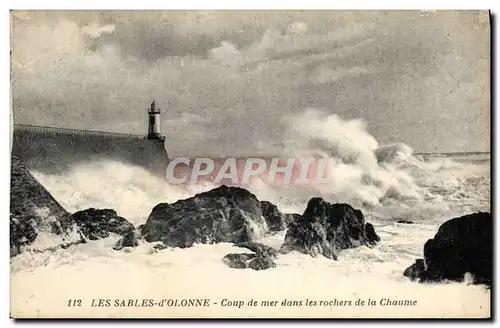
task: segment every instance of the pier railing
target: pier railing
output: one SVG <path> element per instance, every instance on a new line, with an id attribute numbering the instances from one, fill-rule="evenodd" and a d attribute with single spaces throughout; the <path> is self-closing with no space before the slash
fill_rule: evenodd
<path id="1" fill-rule="evenodd" d="M 26 131 L 38 133 L 54 134 L 73 135 L 97 136 L 116 137 L 142 139 L 144 138 L 144 136 L 133 134 L 129 134 L 109 132 L 90 130 L 71 129 L 65 128 L 54 127 L 46 126 L 28 125 L 24 124 L 14 124 L 14 133 L 17 131 Z"/>

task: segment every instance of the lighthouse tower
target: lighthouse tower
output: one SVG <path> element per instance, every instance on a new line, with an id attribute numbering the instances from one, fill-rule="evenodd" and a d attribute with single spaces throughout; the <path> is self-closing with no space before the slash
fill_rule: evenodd
<path id="1" fill-rule="evenodd" d="M 156 106 L 155 101 L 153 101 L 148 109 L 149 122 L 148 127 L 148 132 L 147 139 L 157 140 L 161 140 L 164 141 L 165 137 L 161 135 L 160 128 L 160 108 Z"/>

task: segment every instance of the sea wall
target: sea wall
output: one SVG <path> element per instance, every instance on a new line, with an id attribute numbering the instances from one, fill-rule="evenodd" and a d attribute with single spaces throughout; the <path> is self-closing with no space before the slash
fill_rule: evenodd
<path id="1" fill-rule="evenodd" d="M 71 169 L 74 165 L 102 160 L 113 160 L 143 167 L 157 175 L 164 175 L 168 161 L 168 157 L 163 140 L 156 140 L 146 139 L 141 136 L 124 134 L 100 132 L 25 125 L 14 125 L 14 130 L 12 144 L 12 153 L 20 157 L 28 169 L 51 174 L 57 174 Z"/>

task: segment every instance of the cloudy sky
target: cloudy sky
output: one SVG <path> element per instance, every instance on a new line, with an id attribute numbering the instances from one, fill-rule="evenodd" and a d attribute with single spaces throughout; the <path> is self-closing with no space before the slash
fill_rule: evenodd
<path id="1" fill-rule="evenodd" d="M 162 124 L 168 148 L 175 153 L 213 152 L 223 154 L 240 151 L 258 152 L 270 145 L 280 147 L 291 118 L 301 117 L 312 108 L 325 115 L 335 114 L 346 120 L 362 118 L 367 129 L 381 145 L 403 141 L 417 151 L 472 151 L 489 149 L 490 124 L 489 93 L 489 23 L 487 12 L 437 12 L 253 11 L 191 12 L 174 11 L 151 12 L 12 12 L 12 94 L 15 123 L 34 124 L 142 134 L 146 131 L 146 108 L 154 98 L 162 109 Z"/>

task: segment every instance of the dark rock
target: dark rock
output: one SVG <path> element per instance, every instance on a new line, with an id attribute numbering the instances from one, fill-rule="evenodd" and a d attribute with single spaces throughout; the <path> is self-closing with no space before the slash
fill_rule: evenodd
<path id="1" fill-rule="evenodd" d="M 256 254 L 240 253 L 231 253 L 223 257 L 222 261 L 231 268 L 241 269 L 248 268 L 250 260 L 254 259 L 257 255 Z"/>
<path id="2" fill-rule="evenodd" d="M 339 250 L 370 244 L 375 242 L 376 238 L 371 232 L 369 226 L 370 238 L 367 237 L 364 217 L 361 211 L 357 210 L 346 204 L 331 204 L 320 198 L 312 198 L 308 203 L 307 207 L 303 215 L 296 221 L 288 226 L 288 230 L 285 236 L 285 240 L 280 250 L 281 253 L 287 253 L 290 251 L 295 250 L 305 254 L 316 256 L 320 254 L 328 258 L 333 259 L 337 258 L 336 254 Z"/>
<path id="3" fill-rule="evenodd" d="M 278 210 L 277 206 L 267 201 L 261 201 L 260 204 L 261 204 L 262 214 L 266 222 L 269 231 L 281 231 L 286 228 L 287 220 L 287 214 L 283 214 Z"/>
<path id="4" fill-rule="evenodd" d="M 481 212 L 467 215 L 447 221 L 440 226 L 434 238 L 427 241 L 424 246 L 424 252 L 425 270 L 419 274 L 420 282 L 437 282 L 445 280 L 452 281 L 463 281 L 465 274 L 470 273 L 473 277 L 473 282 L 477 284 L 484 284 L 491 285 L 492 277 L 492 262 L 493 240 L 492 234 L 493 228 L 492 218 L 490 213 Z"/>
<path id="5" fill-rule="evenodd" d="M 162 250 L 168 248 L 167 246 L 162 243 L 159 243 L 155 245 L 154 246 L 153 248 L 158 250 Z"/>
<path id="6" fill-rule="evenodd" d="M 433 239 L 428 240 L 424 246 L 424 256 L 427 267 L 427 271 L 435 271 L 441 273 L 444 279 L 456 281 L 462 281 L 465 273 L 469 272 L 473 275 L 476 282 L 482 282 L 490 283 L 492 278 L 492 258 L 493 240 L 492 235 L 493 225 L 490 213 L 483 213 L 482 212 L 464 216 L 450 220 L 441 225 Z"/>
<path id="7" fill-rule="evenodd" d="M 413 281 L 419 280 L 422 274 L 425 270 L 425 266 L 424 261 L 423 259 L 417 259 L 416 262 L 405 270 L 403 275 L 410 278 Z"/>
<path id="8" fill-rule="evenodd" d="M 369 244 L 373 245 L 380 241 L 380 237 L 377 235 L 373 226 L 371 223 L 366 223 L 365 226 L 365 233 Z"/>
<path id="9" fill-rule="evenodd" d="M 258 256 L 249 261 L 248 267 L 254 270 L 265 270 L 267 269 L 276 267 L 275 263 L 271 258 L 263 256 Z"/>
<path id="10" fill-rule="evenodd" d="M 301 219 L 302 215 L 300 214 L 294 213 L 290 213 L 285 215 L 285 221 L 287 226 L 291 224 L 293 224 L 297 222 Z"/>
<path id="11" fill-rule="evenodd" d="M 260 256 L 274 258 L 276 258 L 278 254 L 278 251 L 273 248 L 260 243 L 254 242 L 246 242 L 244 243 L 238 243 L 234 245 L 234 246 L 248 249 Z"/>
<path id="12" fill-rule="evenodd" d="M 82 242 L 82 238 L 75 223 L 71 218 L 69 214 L 52 196 L 35 178 L 28 170 L 20 158 L 13 154 L 11 160 L 10 203 L 10 255 L 15 256 L 27 249 L 34 251 L 41 251 L 63 247 Z M 36 245 L 37 237 L 42 233 L 51 235 L 52 244 Z"/>
<path id="13" fill-rule="evenodd" d="M 419 282 L 440 282 L 446 280 L 448 280 L 444 277 L 443 273 L 435 270 L 423 270 L 420 274 L 419 278 Z"/>
<path id="14" fill-rule="evenodd" d="M 276 265 L 273 260 L 277 257 L 278 253 L 277 250 L 263 244 L 255 242 L 246 242 L 244 243 L 238 243 L 233 246 L 237 247 L 246 248 L 256 253 L 253 254 L 243 253 L 240 254 L 232 253 L 227 255 L 223 258 L 223 262 L 232 268 L 250 268 L 256 270 L 263 270 L 276 267 Z"/>
<path id="15" fill-rule="evenodd" d="M 74 213 L 71 217 L 80 228 L 83 234 L 90 240 L 95 240 L 108 237 L 112 233 L 118 234 L 124 236 L 128 235 L 132 231 L 134 230 L 134 226 L 124 218 L 119 216 L 115 210 L 109 209 L 98 209 L 91 208 Z"/>
<path id="16" fill-rule="evenodd" d="M 414 224 L 414 222 L 410 220 L 398 220 L 397 223 L 404 224 Z"/>
<path id="17" fill-rule="evenodd" d="M 119 240 L 115 246 L 112 248 L 115 250 L 120 250 L 126 247 L 135 247 L 139 245 L 138 238 L 138 233 L 135 231 L 129 231 L 123 238 Z"/>
<path id="18" fill-rule="evenodd" d="M 265 224 L 262 214 L 261 205 L 255 195 L 242 188 L 222 186 L 187 199 L 178 201 L 172 204 L 163 203 L 155 206 L 142 230 L 144 238 L 149 242 L 161 241 L 169 247 L 189 247 L 196 243 L 243 242 L 250 241 L 260 233 L 259 229 L 263 229 Z"/>
<path id="19" fill-rule="evenodd" d="M 38 235 L 38 233 L 35 227 L 37 226 L 35 219 L 27 216 L 16 215 L 10 212 L 10 256 L 14 256 L 20 253 L 23 246 L 31 244 L 35 240 Z"/>

